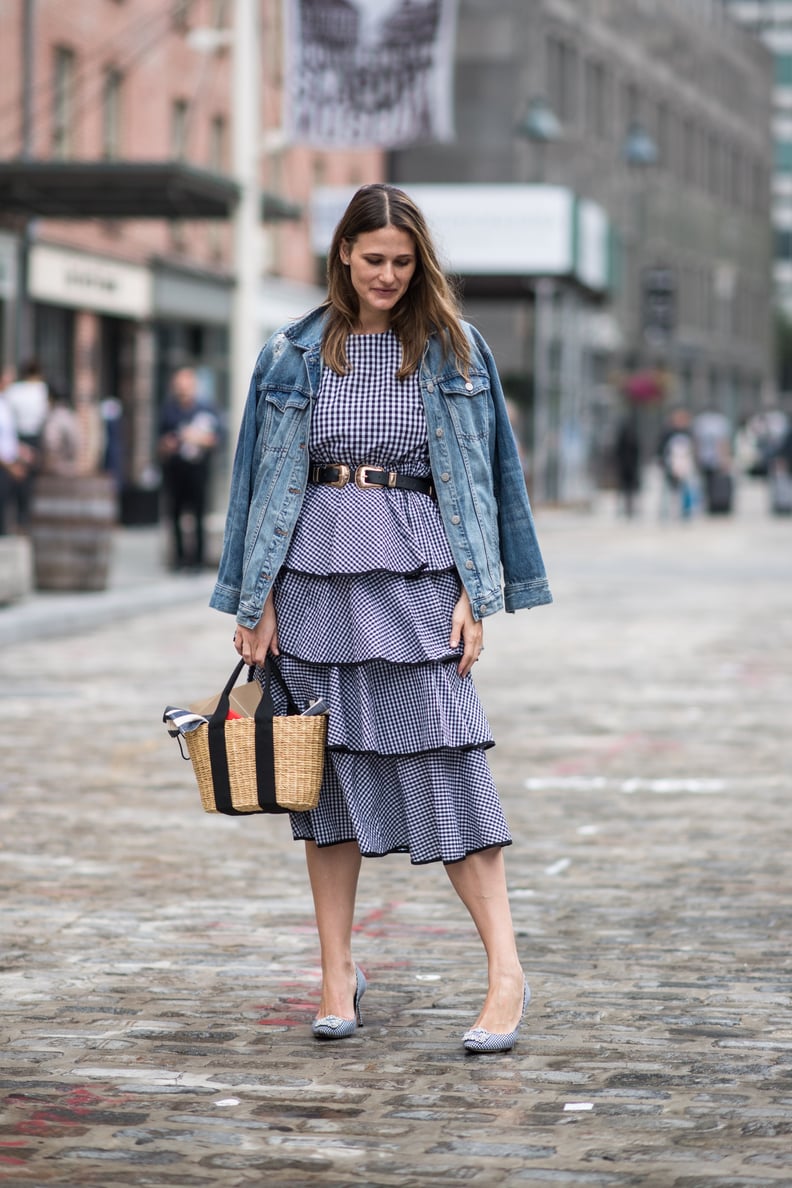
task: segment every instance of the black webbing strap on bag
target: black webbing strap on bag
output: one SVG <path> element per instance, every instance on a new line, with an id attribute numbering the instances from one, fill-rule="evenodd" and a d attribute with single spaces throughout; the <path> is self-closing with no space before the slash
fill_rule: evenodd
<path id="1" fill-rule="evenodd" d="M 289 714 L 298 714 L 299 710 L 286 686 L 277 664 L 269 657 L 265 666 L 265 679 L 260 700 L 255 712 L 255 754 L 257 798 L 261 811 L 269 813 L 288 812 L 277 804 L 275 785 L 273 725 L 274 707 L 270 685 L 273 673 L 286 696 Z M 220 695 L 218 704 L 208 723 L 208 746 L 216 810 L 227 815 L 246 815 L 245 811 L 236 810 L 232 804 L 225 734 L 231 692 L 245 664 L 245 660 L 240 660 Z"/>

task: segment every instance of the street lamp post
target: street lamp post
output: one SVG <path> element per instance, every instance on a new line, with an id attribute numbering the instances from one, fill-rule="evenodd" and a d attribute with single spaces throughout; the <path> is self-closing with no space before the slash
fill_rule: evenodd
<path id="1" fill-rule="evenodd" d="M 533 386 L 531 476 L 532 495 L 537 504 L 550 498 L 550 441 L 552 430 L 549 404 L 550 400 L 551 374 L 550 355 L 552 346 L 556 292 L 555 282 L 548 277 L 537 277 L 534 284 L 533 353 Z M 545 180 L 545 161 L 547 146 L 560 140 L 563 134 L 562 126 L 554 110 L 543 96 L 535 95 L 529 100 L 524 114 L 513 129 L 515 135 L 532 143 L 533 184 L 542 185 Z"/>
<path id="2" fill-rule="evenodd" d="M 236 0 L 233 36 L 233 170 L 239 189 L 239 198 L 233 221 L 233 254 L 235 282 L 231 331 L 230 370 L 230 411 L 232 424 L 236 427 L 241 420 L 249 379 L 258 351 L 258 330 L 256 314 L 261 260 L 260 197 L 260 129 L 261 63 L 257 0 Z"/>
<path id="3" fill-rule="evenodd" d="M 631 121 L 622 148 L 622 158 L 632 171 L 635 181 L 633 196 L 631 262 L 630 272 L 635 294 L 634 309 L 640 311 L 642 307 L 640 279 L 641 273 L 641 260 L 645 253 L 647 240 L 646 191 L 646 175 L 648 170 L 657 164 L 659 156 L 655 142 L 640 121 Z M 636 354 L 641 355 L 641 330 L 639 326 L 636 342 Z"/>
<path id="4" fill-rule="evenodd" d="M 261 261 L 261 193 L 259 171 L 261 152 L 260 104 L 261 96 L 261 60 L 257 0 L 234 0 L 234 26 L 230 29 L 194 27 L 188 35 L 188 42 L 196 52 L 211 53 L 232 45 L 232 173 L 237 185 L 238 196 L 232 219 L 234 288 L 230 329 L 229 423 L 235 430 L 241 420 L 246 398 L 249 378 L 258 352 L 258 332 L 257 309 Z"/>

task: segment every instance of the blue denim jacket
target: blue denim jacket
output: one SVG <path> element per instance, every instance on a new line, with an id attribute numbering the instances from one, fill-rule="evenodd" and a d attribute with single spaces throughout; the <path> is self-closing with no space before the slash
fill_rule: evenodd
<path id="1" fill-rule="evenodd" d="M 464 323 L 471 346 L 470 376 L 462 377 L 437 335 L 430 336 L 419 375 L 427 419 L 430 460 L 440 511 L 462 584 L 468 593 L 475 618 L 480 619 L 505 607 L 511 612 L 551 601 L 519 458 L 493 356 L 475 328 Z M 275 333 L 260 353 L 252 378 L 233 465 L 230 501 L 218 579 L 209 605 L 235 615 L 239 624 L 251 628 L 259 622 L 265 601 L 285 558 L 308 482 L 311 405 L 320 383 L 323 312 L 321 308 Z"/>

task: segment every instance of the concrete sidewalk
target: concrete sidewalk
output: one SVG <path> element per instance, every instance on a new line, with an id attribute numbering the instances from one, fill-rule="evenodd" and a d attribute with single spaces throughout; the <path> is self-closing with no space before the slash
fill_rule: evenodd
<path id="1" fill-rule="evenodd" d="M 65 633 L 80 632 L 136 614 L 176 605 L 182 601 L 208 600 L 214 581 L 214 575 L 208 571 L 202 574 L 169 573 L 165 560 L 167 553 L 165 528 L 155 527 L 117 528 L 114 534 L 108 586 L 107 590 L 69 593 L 35 591 L 23 600 L 0 608 L 0 645 L 61 636 Z"/>
<path id="2" fill-rule="evenodd" d="M 2 887 L 0 985 L 0 1184 L 14 1188 L 142 1187 L 395 1188 L 534 1185 L 550 1188 L 761 1188 L 792 1183 L 792 1002 L 790 825 L 792 665 L 792 523 L 768 517 L 758 488 L 743 496 L 736 517 L 685 524 L 618 520 L 605 500 L 595 515 L 539 512 L 539 527 L 556 605 L 489 621 L 476 679 L 498 743 L 490 758 L 515 838 L 506 860 L 519 948 L 535 994 L 516 1049 L 506 1056 L 465 1057 L 459 1036 L 475 1017 L 487 981 L 479 942 L 441 867 L 412 868 L 402 855 L 363 864 L 354 951 L 369 980 L 362 1031 L 340 1044 L 316 1044 L 308 1026 L 319 997 L 318 957 L 302 853 L 282 818 L 222 819 L 202 814 L 192 775 L 159 721 L 165 703 L 213 692 L 235 661 L 228 618 L 206 609 L 201 579 L 143 573 L 144 536 L 129 538 L 130 590 L 121 618 L 0 649 L 3 731 L 0 761 L 0 880 Z M 143 603 L 147 584 L 170 592 L 158 608 Z"/>

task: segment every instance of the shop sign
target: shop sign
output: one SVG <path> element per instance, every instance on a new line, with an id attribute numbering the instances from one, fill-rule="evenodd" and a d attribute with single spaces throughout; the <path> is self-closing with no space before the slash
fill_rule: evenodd
<path id="1" fill-rule="evenodd" d="M 55 305 L 65 306 L 125 317 L 144 318 L 150 316 L 152 305 L 152 288 L 150 272 L 143 267 L 106 259 L 96 255 L 44 244 L 35 244 L 30 251 L 28 291 L 33 299 Z"/>

